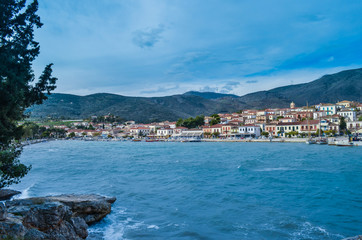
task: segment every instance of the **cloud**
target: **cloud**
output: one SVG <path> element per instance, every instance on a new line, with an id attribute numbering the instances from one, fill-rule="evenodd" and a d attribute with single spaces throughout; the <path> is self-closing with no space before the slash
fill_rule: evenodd
<path id="1" fill-rule="evenodd" d="M 105 1 L 89 0 L 39 0 L 39 13 L 45 26 L 35 31 L 35 36 L 41 47 L 41 54 L 34 63 L 35 74 L 40 74 L 47 63 L 54 62 L 54 75 L 59 78 L 57 91 L 65 93 L 76 92 L 94 93 L 102 91 L 131 95 L 158 96 L 194 90 L 233 93 L 239 95 L 258 90 L 263 90 L 289 84 L 310 81 L 323 74 L 335 72 L 336 68 L 362 67 L 361 53 L 362 49 L 362 1 L 354 1 L 348 4 L 340 0 L 300 1 L 277 0 L 273 1 L 241 1 L 235 0 L 225 1 L 219 0 L 206 2 L 201 0 L 187 1 L 155 1 L 135 0 L 129 1 L 109 0 Z"/>
<path id="2" fill-rule="evenodd" d="M 165 27 L 162 25 L 157 26 L 159 27 L 143 30 L 139 30 L 134 32 L 133 35 L 132 42 L 137 46 L 141 48 L 150 48 L 152 47 L 158 42 L 162 39 L 162 34 L 165 30 Z"/>
<path id="3" fill-rule="evenodd" d="M 146 90 L 139 92 L 142 94 L 147 94 L 162 93 L 170 92 L 170 91 L 179 89 L 179 88 L 178 84 L 177 86 L 171 87 L 158 87 L 157 89 L 151 90 Z"/>
<path id="4" fill-rule="evenodd" d="M 199 88 L 200 93 L 201 92 L 218 92 L 218 89 L 220 88 L 216 87 L 205 86 L 201 88 Z"/>
<path id="5" fill-rule="evenodd" d="M 332 56 L 328 58 L 327 61 L 328 62 L 330 62 L 334 61 L 334 56 Z"/>
<path id="6" fill-rule="evenodd" d="M 234 88 L 240 85 L 240 82 L 234 81 L 230 81 L 228 82 L 223 86 L 222 87 L 220 91 L 220 93 L 229 93 L 233 90 L 236 89 Z"/>
<path id="7" fill-rule="evenodd" d="M 245 82 L 249 84 L 255 83 L 259 82 L 257 81 L 259 80 L 249 80 Z"/>

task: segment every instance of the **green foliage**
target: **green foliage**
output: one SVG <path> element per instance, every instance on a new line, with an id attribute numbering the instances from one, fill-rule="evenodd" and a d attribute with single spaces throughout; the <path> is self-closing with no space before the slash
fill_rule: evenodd
<path id="1" fill-rule="evenodd" d="M 69 135 L 70 138 L 74 138 L 76 136 L 74 132 L 71 132 Z"/>
<path id="2" fill-rule="evenodd" d="M 324 131 L 324 134 L 327 136 L 335 136 L 336 135 L 336 131 L 334 130 L 326 130 L 328 131 Z"/>
<path id="3" fill-rule="evenodd" d="M 269 136 L 269 132 L 262 132 L 261 135 L 267 137 Z"/>
<path id="4" fill-rule="evenodd" d="M 91 122 L 96 123 L 117 123 L 121 124 L 121 123 L 125 122 L 125 119 L 122 118 L 118 116 L 115 116 L 111 114 L 107 116 L 98 116 L 97 118 L 93 118 L 92 117 Z"/>
<path id="5" fill-rule="evenodd" d="M 213 125 L 219 124 L 221 121 L 221 119 L 219 115 L 218 114 L 214 114 L 210 116 L 212 117 L 212 118 L 209 124 L 212 126 Z"/>
<path id="6" fill-rule="evenodd" d="M 347 125 L 345 121 L 345 118 L 343 117 L 341 117 L 339 127 L 340 131 L 346 134 L 347 132 Z"/>
<path id="7" fill-rule="evenodd" d="M 324 131 L 319 129 L 317 129 L 315 133 L 316 136 L 318 136 L 320 135 L 318 134 L 323 135 Z"/>
<path id="8" fill-rule="evenodd" d="M 181 127 L 179 126 L 185 127 L 190 129 L 191 128 L 195 128 L 203 125 L 204 123 L 204 116 L 200 115 L 202 116 L 197 116 L 194 118 L 191 117 L 183 120 L 184 119 L 179 119 L 176 124 L 176 126 Z"/>
<path id="9" fill-rule="evenodd" d="M 1 158 L 0 166 L 0 172 L 1 176 L 0 187 L 1 188 L 14 184 L 19 183 L 21 178 L 24 177 L 31 168 L 31 166 L 26 166 L 20 163 L 19 158 L 22 149 L 20 145 L 14 144 L 10 144 L 6 149 L 2 149 L 0 152 L 0 160 Z"/>
<path id="10" fill-rule="evenodd" d="M 285 117 L 283 116 L 279 116 L 278 115 L 277 120 L 282 119 Z"/>
<path id="11" fill-rule="evenodd" d="M 26 122 L 20 126 L 22 126 L 22 133 L 23 131 L 22 139 L 33 139 L 38 137 L 39 136 L 40 126 L 32 122 Z"/>
<path id="12" fill-rule="evenodd" d="M 359 116 L 358 121 L 362 121 L 362 116 Z"/>
<path id="13" fill-rule="evenodd" d="M 217 137 L 221 134 L 218 132 L 213 132 L 212 135 L 216 137 Z"/>
<path id="14" fill-rule="evenodd" d="M 14 142 L 22 137 L 24 129 L 27 130 L 27 135 L 33 135 L 31 127 L 25 128 L 16 124 L 25 117 L 24 110 L 34 104 L 41 104 L 55 87 L 56 78 L 52 77 L 52 63 L 46 66 L 38 81 L 34 83 L 35 77 L 32 68 L 32 63 L 39 54 L 39 43 L 34 40 L 34 28 L 40 28 L 42 24 L 39 17 L 36 13 L 38 9 L 38 2 L 35 0 L 27 6 L 26 1 L 14 0 L 2 0 L 0 3 L 0 107 L 0 171 L 1 178 L 0 183 L 0 188 L 19 182 L 22 177 L 31 169 L 20 163 L 18 159 L 22 149 Z"/>
<path id="15" fill-rule="evenodd" d="M 299 132 L 297 131 L 290 131 L 292 132 L 285 133 L 285 136 L 290 138 L 290 137 L 294 136 L 298 136 Z"/>

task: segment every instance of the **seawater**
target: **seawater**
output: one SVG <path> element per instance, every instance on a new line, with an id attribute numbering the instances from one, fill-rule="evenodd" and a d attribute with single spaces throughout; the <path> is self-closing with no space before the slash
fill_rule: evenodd
<path id="1" fill-rule="evenodd" d="M 362 234 L 362 148 L 354 147 L 348 148 L 290 143 L 221 143 L 99 142 L 69 141 L 53 141 L 25 147 L 20 160 L 24 163 L 32 165 L 32 169 L 20 184 L 11 187 L 24 192 L 20 197 L 42 196 L 66 193 L 93 193 L 118 197 L 112 208 L 112 213 L 99 223 L 90 227 L 90 235 L 88 239 L 219 239 L 335 239 Z"/>

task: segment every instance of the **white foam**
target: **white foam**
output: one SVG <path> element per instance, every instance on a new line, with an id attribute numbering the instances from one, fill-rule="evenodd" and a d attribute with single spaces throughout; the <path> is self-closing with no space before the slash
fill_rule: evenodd
<path id="1" fill-rule="evenodd" d="M 326 239 L 328 239 L 332 238 L 330 237 L 343 239 L 344 237 L 343 235 L 330 233 L 325 229 L 322 227 L 318 226 L 314 226 L 309 222 L 304 222 L 302 225 L 300 230 L 291 234 L 295 237 L 297 237 L 294 239 L 307 238 L 314 238 L 312 237 L 316 235 L 320 236 L 321 235 L 326 237 Z"/>
<path id="2" fill-rule="evenodd" d="M 160 228 L 156 225 L 150 225 L 146 227 L 149 229 L 154 229 L 158 230 Z"/>
<path id="3" fill-rule="evenodd" d="M 36 184 L 32 184 L 32 185 L 23 190 L 22 190 L 20 195 L 14 196 L 14 199 L 23 199 L 31 197 L 31 194 L 29 194 L 29 190 Z"/>
<path id="4" fill-rule="evenodd" d="M 262 172 L 277 171 L 286 171 L 295 170 L 290 168 L 284 167 L 280 167 L 276 168 L 269 168 L 257 169 L 253 171 Z"/>

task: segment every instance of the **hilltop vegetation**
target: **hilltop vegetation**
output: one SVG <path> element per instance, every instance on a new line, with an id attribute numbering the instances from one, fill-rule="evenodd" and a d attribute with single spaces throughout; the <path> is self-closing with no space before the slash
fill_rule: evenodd
<path id="1" fill-rule="evenodd" d="M 52 94 L 49 98 L 43 105 L 33 107 L 28 110 L 33 118 L 44 118 L 49 117 L 75 119 L 88 118 L 93 115 L 99 116 L 106 115 L 110 113 L 121 117 L 126 120 L 134 120 L 138 122 L 148 122 L 168 120 L 175 121 L 180 118 L 184 119 L 201 115 L 210 115 L 216 113 L 222 113 L 233 112 L 248 108 L 262 109 L 273 107 L 288 107 L 291 101 L 295 102 L 297 106 L 304 106 L 308 100 L 310 105 L 322 102 L 336 102 L 342 100 L 362 101 L 362 69 L 355 69 L 340 72 L 335 74 L 326 75 L 312 82 L 275 88 L 268 91 L 262 91 L 249 94 L 239 97 L 235 95 L 215 93 L 188 92 L 184 94 L 162 97 L 130 97 L 104 93 L 85 96 L 79 96 L 67 94 Z"/>

